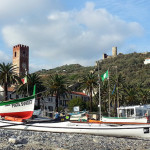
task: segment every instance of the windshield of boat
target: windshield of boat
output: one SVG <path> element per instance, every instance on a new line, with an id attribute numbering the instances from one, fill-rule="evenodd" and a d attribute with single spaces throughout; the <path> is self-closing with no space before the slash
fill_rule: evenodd
<path id="1" fill-rule="evenodd" d="M 142 109 L 136 108 L 136 116 L 142 117 L 143 115 L 144 117 L 147 111 L 146 109 Z"/>
<path id="2" fill-rule="evenodd" d="M 135 117 L 134 110 L 135 109 L 131 108 L 129 109 L 119 109 L 119 112 L 118 117 Z"/>

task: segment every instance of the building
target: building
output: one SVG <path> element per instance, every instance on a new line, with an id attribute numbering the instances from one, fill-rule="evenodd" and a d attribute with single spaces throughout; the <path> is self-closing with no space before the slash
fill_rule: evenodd
<path id="1" fill-rule="evenodd" d="M 15 88 L 13 87 L 8 87 L 8 96 L 7 94 L 8 99 L 14 99 L 23 98 L 24 96 L 25 95 L 20 95 L 16 94 Z M 4 87 L 2 86 L 0 86 L 0 100 L 3 101 L 4 99 Z"/>
<path id="2" fill-rule="evenodd" d="M 49 97 L 41 98 L 40 101 L 41 108 L 43 108 L 43 116 L 45 116 L 53 118 L 54 116 L 56 104 L 56 97 L 54 96 L 47 96 Z M 60 97 L 59 100 L 59 107 L 61 107 L 65 109 L 69 108 L 68 107 L 68 102 L 73 99 L 76 98 L 80 98 L 85 101 L 88 101 L 89 100 L 89 96 L 81 92 L 72 92 L 66 95 L 65 94 Z M 38 101 L 36 101 L 35 103 L 36 107 L 38 105 Z"/>
<path id="3" fill-rule="evenodd" d="M 14 46 L 13 49 L 13 65 L 16 66 L 16 70 L 15 71 L 18 75 L 19 76 L 24 76 L 26 72 L 29 72 L 29 47 L 24 45 L 19 44 L 19 45 Z"/>
<path id="4" fill-rule="evenodd" d="M 146 58 L 144 62 L 144 64 L 150 64 L 150 58 Z"/>

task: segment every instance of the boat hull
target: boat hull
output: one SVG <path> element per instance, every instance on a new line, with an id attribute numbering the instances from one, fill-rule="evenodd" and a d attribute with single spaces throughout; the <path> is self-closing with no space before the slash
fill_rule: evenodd
<path id="1" fill-rule="evenodd" d="M 147 123 L 148 121 L 146 117 L 140 118 L 123 118 L 109 117 L 102 117 L 101 121 L 105 123 L 112 123 L 110 122 L 115 123 L 115 122 L 118 123 Z"/>
<path id="2" fill-rule="evenodd" d="M 2 103 L 0 103 L 0 116 L 3 117 L 7 116 L 14 117 L 18 118 L 27 119 L 31 118 L 32 115 L 34 110 L 35 99 L 34 96 L 30 96 L 32 97 L 29 97 L 21 99 L 16 100 L 6 101 Z"/>
<path id="3" fill-rule="evenodd" d="M 82 123 L 63 122 L 53 123 L 30 123 L 25 125 L 23 124 L 15 124 L 7 122 L 0 122 L 0 127 L 1 127 L 9 129 L 18 129 L 25 130 L 40 131 L 59 132 L 70 133 L 74 133 L 91 134 L 105 136 L 125 137 L 133 137 L 140 138 L 138 137 L 146 138 L 150 138 L 150 126 L 149 124 L 141 125 L 110 125 L 100 124 Z"/>

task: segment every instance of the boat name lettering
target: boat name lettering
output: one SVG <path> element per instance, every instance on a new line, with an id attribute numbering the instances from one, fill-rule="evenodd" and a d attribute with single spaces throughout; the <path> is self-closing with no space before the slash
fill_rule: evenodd
<path id="1" fill-rule="evenodd" d="M 12 103 L 12 107 L 15 107 L 28 105 L 32 104 L 32 100 L 28 100 L 28 101 L 21 102 L 13 104 Z"/>
<path id="2" fill-rule="evenodd" d="M 23 106 L 32 104 L 32 100 L 28 100 L 28 101 L 21 102 L 22 107 Z"/>
<path id="3" fill-rule="evenodd" d="M 10 104 L 6 104 L 8 105 L 5 105 L 5 107 L 8 106 L 10 106 Z"/>

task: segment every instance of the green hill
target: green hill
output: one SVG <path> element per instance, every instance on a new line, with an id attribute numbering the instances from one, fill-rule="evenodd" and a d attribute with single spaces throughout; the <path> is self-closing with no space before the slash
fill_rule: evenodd
<path id="1" fill-rule="evenodd" d="M 145 88 L 149 88 L 150 86 L 150 64 L 145 65 L 144 62 L 145 59 L 150 57 L 150 53 L 143 53 L 145 54 L 139 53 L 132 53 L 130 54 L 125 54 L 127 55 L 119 54 L 117 57 L 113 58 L 109 58 L 104 60 L 100 63 L 101 67 L 101 71 L 102 73 L 106 71 L 109 67 L 110 71 L 110 74 L 115 72 L 116 71 L 113 66 L 117 66 L 117 68 L 118 74 L 122 74 L 125 78 L 126 83 L 132 85 L 140 84 Z"/>
<path id="2" fill-rule="evenodd" d="M 150 64 L 144 65 L 144 61 L 146 58 L 150 58 L 150 53 L 133 53 L 129 54 L 120 54 L 116 57 L 113 58 L 113 57 L 102 60 L 100 60 L 100 74 L 103 74 L 109 67 L 110 76 L 114 76 L 116 72 L 116 70 L 113 66 L 117 66 L 117 71 L 118 75 L 121 74 L 125 77 L 125 80 L 127 84 L 133 85 L 140 84 L 145 88 L 149 88 L 150 86 Z M 81 77 L 86 75 L 87 74 L 92 70 L 96 70 L 96 66 L 91 66 L 85 67 L 78 64 L 72 64 L 70 65 L 66 65 L 58 67 L 53 69 L 45 70 L 44 69 L 37 72 L 38 73 L 42 76 L 44 77 L 49 75 L 51 74 L 58 73 L 63 75 L 66 76 L 67 80 L 69 80 L 70 84 L 73 84 L 77 82 Z M 97 69 L 96 72 L 97 74 Z"/>
<path id="3" fill-rule="evenodd" d="M 57 73 L 65 76 L 67 81 L 71 84 L 73 84 L 77 82 L 78 82 L 78 79 L 79 81 L 81 77 L 86 75 L 87 74 L 92 70 L 94 70 L 94 66 L 85 67 L 78 64 L 69 64 L 71 65 L 66 65 L 54 68 L 55 69 L 43 70 L 36 72 L 40 74 L 40 75 L 44 77 L 47 76 L 51 74 L 51 75 Z"/>

